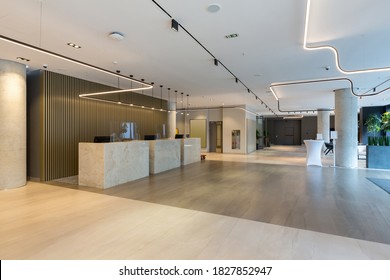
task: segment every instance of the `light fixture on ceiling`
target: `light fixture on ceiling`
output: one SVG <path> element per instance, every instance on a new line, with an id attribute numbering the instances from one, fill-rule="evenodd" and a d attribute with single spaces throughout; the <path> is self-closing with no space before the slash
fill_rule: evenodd
<path id="1" fill-rule="evenodd" d="M 238 78 L 236 76 L 235 81 L 237 84 L 238 82 Z"/>
<path id="2" fill-rule="evenodd" d="M 160 85 L 160 109 L 162 112 L 162 91 L 163 85 Z"/>
<path id="3" fill-rule="evenodd" d="M 118 41 L 122 41 L 125 37 L 122 33 L 118 32 L 115 31 L 115 32 L 108 33 L 110 34 L 107 36 L 113 40 Z"/>
<path id="4" fill-rule="evenodd" d="M 211 13 L 216 13 L 220 11 L 221 9 L 221 5 L 216 3 L 213 3 L 209 5 L 208 4 L 207 11 Z"/>
<path id="5" fill-rule="evenodd" d="M 172 19 L 171 22 L 171 29 L 177 32 L 178 32 L 179 28 L 179 26 L 178 22 L 174 19 Z"/>
<path id="6" fill-rule="evenodd" d="M 80 49 L 81 47 L 81 46 L 74 43 L 70 43 L 72 42 L 68 43 L 67 44 L 67 45 L 76 49 Z"/>
<path id="7" fill-rule="evenodd" d="M 17 59 L 25 62 L 29 62 L 31 60 L 23 57 L 17 57 Z"/>
<path id="8" fill-rule="evenodd" d="M 225 35 L 225 38 L 228 39 L 235 38 L 239 36 L 237 33 L 233 33 L 231 34 Z"/>
<path id="9" fill-rule="evenodd" d="M 303 115 L 291 115 L 283 117 L 283 119 L 302 119 L 303 117 Z"/>
<path id="10" fill-rule="evenodd" d="M 153 88 L 154 90 L 154 86 L 151 90 L 152 92 L 152 105 L 154 102 L 154 92 Z M 151 82 L 152 87 L 154 84 L 154 82 Z M 155 110 L 155 108 L 153 105 L 152 110 Z"/>
<path id="11" fill-rule="evenodd" d="M 272 87 L 269 88 L 273 95 L 277 101 L 279 100 L 278 96 L 277 96 Z"/>
<path id="12" fill-rule="evenodd" d="M 187 96 L 187 104 L 186 109 L 187 107 L 186 111 L 187 111 L 186 115 L 189 116 L 189 111 L 188 113 L 189 105 L 189 94 L 185 95 Z"/>
<path id="13" fill-rule="evenodd" d="M 181 104 L 182 110 L 181 115 L 185 114 L 183 112 L 183 105 L 184 107 L 183 102 L 183 94 L 185 93 L 181 92 Z"/>
<path id="14" fill-rule="evenodd" d="M 184 27 L 180 25 L 185 33 L 186 33 L 214 59 L 214 66 L 218 66 L 220 61 L 193 35 Z M 172 21 L 171 27 L 177 32 L 177 28 L 173 28 L 175 22 L 177 23 L 167 11 L 155 1 L 153 1 L 165 14 L 171 18 L 171 23 Z M 213 13 L 217 12 L 221 9 L 221 5 L 217 4 L 210 4 L 207 9 L 209 12 L 213 12 Z M 235 78 L 236 78 L 236 82 L 240 82 L 245 88 L 249 89 L 242 81 L 237 79 L 233 72 L 229 69 L 222 63 L 221 62 L 221 66 L 226 70 Z M 229 34 L 232 36 L 226 35 L 230 38 L 233 38 L 238 36 L 238 34 Z M 252 93 L 252 94 L 256 96 L 256 94 L 250 90 L 248 91 Z"/>
<path id="15" fill-rule="evenodd" d="M 341 67 L 340 62 L 339 54 L 338 49 L 334 47 L 329 45 L 312 46 L 308 46 L 307 40 L 308 34 L 308 27 L 309 23 L 310 13 L 311 0 L 307 0 L 306 7 L 306 11 L 305 24 L 304 33 L 303 48 L 306 50 L 313 50 L 326 49 L 330 50 L 334 53 L 335 57 L 335 63 L 337 70 L 344 74 L 368 73 L 375 72 L 389 71 L 390 67 L 385 67 L 371 68 L 356 70 L 346 70 Z"/>

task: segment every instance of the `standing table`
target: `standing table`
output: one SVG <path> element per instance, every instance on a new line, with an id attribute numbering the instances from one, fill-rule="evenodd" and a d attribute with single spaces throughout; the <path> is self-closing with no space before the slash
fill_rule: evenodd
<path id="1" fill-rule="evenodd" d="M 322 166 L 321 158 L 322 148 L 324 144 L 324 140 L 304 140 L 304 142 L 306 146 L 307 151 L 306 160 L 306 164 L 307 166 L 312 165 Z"/>

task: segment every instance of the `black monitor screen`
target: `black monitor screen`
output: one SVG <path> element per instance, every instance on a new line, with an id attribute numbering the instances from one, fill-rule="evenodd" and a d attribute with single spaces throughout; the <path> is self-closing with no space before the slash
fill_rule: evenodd
<path id="1" fill-rule="evenodd" d="M 156 135 L 144 135 L 144 140 L 156 140 Z"/>
<path id="2" fill-rule="evenodd" d="M 94 139 L 94 143 L 100 143 L 111 142 L 111 137 L 109 136 L 95 136 Z"/>

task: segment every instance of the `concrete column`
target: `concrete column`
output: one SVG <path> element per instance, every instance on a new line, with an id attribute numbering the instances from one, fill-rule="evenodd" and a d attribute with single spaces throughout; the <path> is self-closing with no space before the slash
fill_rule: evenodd
<path id="1" fill-rule="evenodd" d="M 176 129 L 176 103 L 174 102 L 168 102 L 168 115 L 167 130 L 168 132 L 167 137 L 171 139 L 175 139 Z"/>
<path id="2" fill-rule="evenodd" d="M 330 141 L 330 116 L 331 110 L 329 109 L 318 109 L 317 112 L 317 133 L 322 135 L 325 142 L 325 143 L 329 143 Z"/>
<path id="3" fill-rule="evenodd" d="M 335 147 L 335 164 L 339 167 L 356 168 L 358 165 L 357 154 L 358 132 L 357 112 L 358 110 L 358 98 L 352 94 L 350 89 L 340 89 L 335 91 L 335 129 L 338 134 Z"/>
<path id="4" fill-rule="evenodd" d="M 26 173 L 26 67 L 22 64 L 10 61 L 0 60 L 0 189 L 7 189 L 19 187 L 25 185 L 27 176 Z"/>

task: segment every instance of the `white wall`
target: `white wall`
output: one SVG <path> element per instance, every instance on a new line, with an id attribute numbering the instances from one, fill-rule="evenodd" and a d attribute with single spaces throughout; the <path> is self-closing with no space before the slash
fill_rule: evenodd
<path id="1" fill-rule="evenodd" d="M 246 154 L 247 150 L 247 146 L 246 123 L 246 111 L 239 109 L 223 108 L 223 153 L 231 153 Z M 232 130 L 240 130 L 240 149 L 232 149 Z"/>
<path id="2" fill-rule="evenodd" d="M 247 153 L 251 153 L 255 151 L 256 149 L 256 118 L 254 115 L 248 114 L 247 117 L 246 121 L 247 123 Z"/>
<path id="3" fill-rule="evenodd" d="M 205 110 L 189 111 L 189 115 L 183 114 L 182 116 L 181 112 L 178 112 L 176 116 L 176 123 L 177 127 L 179 130 L 179 134 L 190 134 L 189 125 L 191 119 L 206 119 L 207 146 L 206 151 L 210 150 L 209 149 L 209 122 L 212 121 L 222 121 L 222 109 L 211 109 L 209 110 Z"/>
<path id="4" fill-rule="evenodd" d="M 223 153 L 234 153 L 243 154 L 250 153 L 256 150 L 256 117 L 252 114 L 246 112 L 246 111 L 236 108 L 222 108 L 220 109 L 215 109 L 194 111 L 190 111 L 188 116 L 179 112 L 177 115 L 176 123 L 180 134 L 189 134 L 189 123 L 191 119 L 206 119 L 207 129 L 207 152 L 209 149 L 209 121 L 223 121 Z M 232 149 L 232 130 L 240 130 L 240 149 Z"/>

